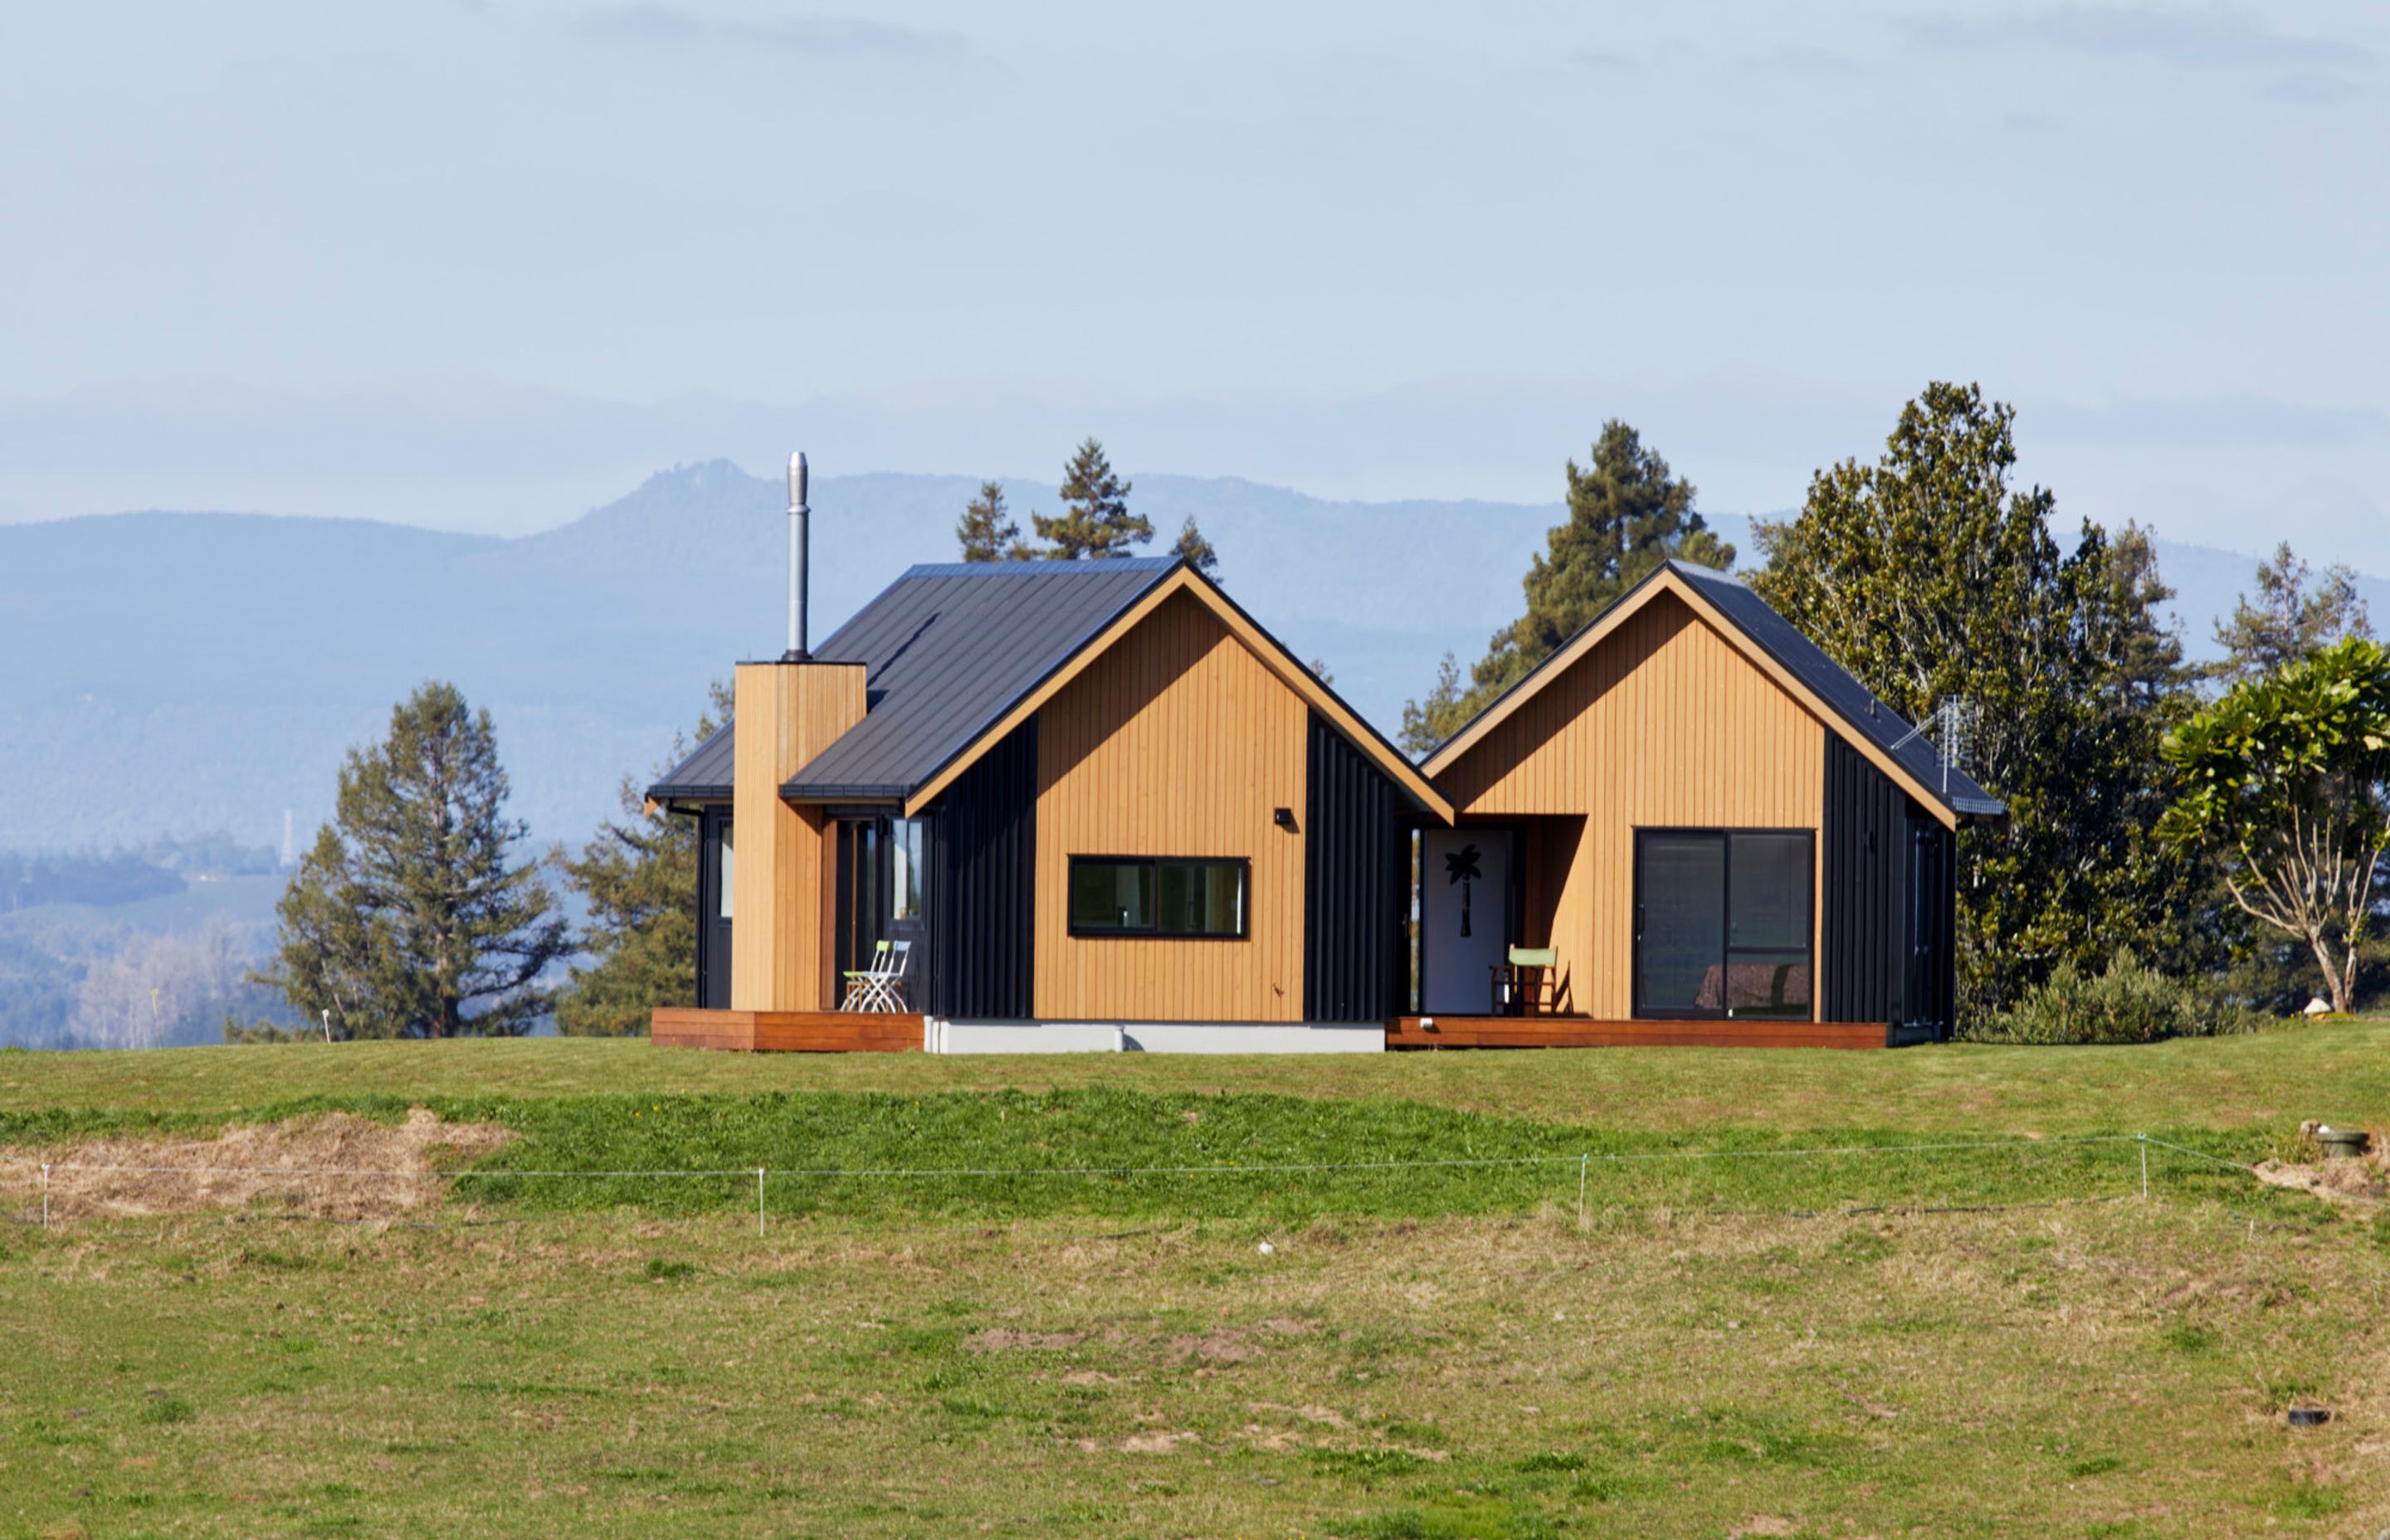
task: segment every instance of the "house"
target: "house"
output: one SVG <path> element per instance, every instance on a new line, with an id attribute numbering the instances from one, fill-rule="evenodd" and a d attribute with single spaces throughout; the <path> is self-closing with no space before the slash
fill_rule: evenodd
<path id="1" fill-rule="evenodd" d="M 915 566 L 806 657 L 737 667 L 733 720 L 649 791 L 652 802 L 700 817 L 700 1009 L 657 1012 L 656 1038 L 738 1046 L 925 1046 L 958 1051 L 1093 1048 L 1378 1050 L 1407 997 L 1408 828 L 1450 823 L 1453 809 L 1420 772 L 1213 584 L 1176 558 Z M 844 977 L 870 963 L 881 940 L 907 942 L 905 1015 L 839 1013 Z"/>
<path id="2" fill-rule="evenodd" d="M 1314 1051 L 1660 1042 L 1877 1046 L 1947 1034 L 1953 1007 L 1954 833 L 2001 806 L 1741 583 L 1700 568 L 1666 563 L 1416 766 L 1214 584 L 1176 558 L 915 566 L 813 651 L 802 645 L 802 533 L 793 551 L 791 647 L 780 660 L 737 666 L 733 719 L 649 789 L 650 805 L 698 817 L 701 833 L 697 1003 L 654 1013 L 657 1043 L 790 1049 Z M 882 942 L 906 943 L 900 1010 L 842 1011 L 847 976 L 871 965 Z"/>
<path id="3" fill-rule="evenodd" d="M 1456 811 L 1455 826 L 1423 832 L 1420 1009 L 1395 1024 L 1390 1044 L 1699 1042 L 1870 1045 L 1947 1036 L 1953 1020 L 1955 835 L 1963 823 L 2002 817 L 2003 806 L 1746 586 L 1723 572 L 1666 561 L 1428 756 L 1422 767 Z M 1466 1017 L 1485 1011 L 1488 972 L 1511 943 L 1549 951 L 1550 1015 L 1473 1025 Z"/>

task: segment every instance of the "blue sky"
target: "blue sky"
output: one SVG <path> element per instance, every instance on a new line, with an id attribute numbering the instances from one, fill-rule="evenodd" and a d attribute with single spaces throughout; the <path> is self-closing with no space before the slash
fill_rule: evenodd
<path id="1" fill-rule="evenodd" d="M 824 468 L 1051 476 L 1072 440 L 1096 431 L 1130 469 L 1249 476 L 1330 495 L 1548 498 L 1605 416 L 1626 417 L 1725 510 L 1792 507 L 1817 465 L 1877 450 L 1900 402 L 1931 377 L 1972 378 L 2019 406 L 2027 472 L 2056 487 L 2062 509 L 2243 549 L 2288 535 L 2310 554 L 2390 570 L 2390 19 L 2372 6 L 1524 5 L 1285 4 L 792 6 L 702 0 L 649 4 L 247 4 L 10 7 L 0 28 L 0 519 L 163 505 L 361 515 L 508 532 L 555 524 L 662 464 L 726 453 L 759 469 L 802 441 Z"/>

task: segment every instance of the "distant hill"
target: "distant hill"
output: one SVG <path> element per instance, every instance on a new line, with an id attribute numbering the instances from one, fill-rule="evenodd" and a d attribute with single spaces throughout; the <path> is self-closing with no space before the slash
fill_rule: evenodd
<path id="1" fill-rule="evenodd" d="M 779 651 L 786 533 L 782 483 L 720 461 L 663 471 L 620 501 L 533 537 L 499 540 L 357 521 L 202 513 L 138 513 L 0 527 L 0 656 L 16 661 L 0 678 L 0 848 L 106 845 L 225 828 L 244 843 L 279 843 L 284 808 L 293 809 L 302 841 L 328 814 L 341 751 L 379 732 L 392 701 L 425 678 L 449 677 L 495 717 L 519 812 L 543 839 L 577 839 L 610 810 L 620 776 L 652 770 L 734 661 Z M 1389 730 L 1447 648 L 1470 661 L 1518 606 L 1520 577 L 1561 507 L 1473 502 L 1337 503 L 1239 480 L 1137 475 L 1133 501 L 1165 543 L 1191 513 L 1218 547 L 1227 587 L 1302 656 L 1325 660 L 1348 700 Z M 952 559 L 954 520 L 977 485 L 966 478 L 890 474 L 826 479 L 816 483 L 813 567 L 816 639 L 911 561 Z M 2160 542 L 2161 561 L 2195 644 L 2250 578 L 2251 557 Z M 1058 506 L 1052 486 L 1007 484 L 1017 518 Z M 1749 552 L 1748 520 L 1711 515 L 1725 535 Z M 2368 581 L 2368 598 L 2390 617 L 2390 584 Z"/>

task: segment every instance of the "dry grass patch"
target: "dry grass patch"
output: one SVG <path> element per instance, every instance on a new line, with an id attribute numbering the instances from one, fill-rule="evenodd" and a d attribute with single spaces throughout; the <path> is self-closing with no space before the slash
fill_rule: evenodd
<path id="1" fill-rule="evenodd" d="M 448 1123 L 418 1107 L 394 1125 L 346 1113 L 330 1113 L 263 1125 L 234 1126 L 210 1137 L 122 1136 L 89 1138 L 47 1148 L 0 1150 L 0 1188 L 11 1209 L 39 1205 L 42 1163 L 49 1164 L 48 1194 L 52 1217 L 132 1217 L 260 1208 L 320 1219 L 384 1220 L 416 1213 L 442 1200 L 450 1184 L 444 1172 L 501 1148 L 516 1137 L 514 1131 L 484 1124 Z"/>

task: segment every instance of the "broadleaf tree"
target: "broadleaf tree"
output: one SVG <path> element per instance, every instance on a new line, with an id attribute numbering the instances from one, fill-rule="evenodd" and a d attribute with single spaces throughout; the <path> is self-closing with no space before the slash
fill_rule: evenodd
<path id="1" fill-rule="evenodd" d="M 335 818 L 321 828 L 276 906 L 281 927 L 276 972 L 264 978 L 309 1021 L 328 1009 L 335 1037 L 380 1038 L 520 1034 L 546 1015 L 552 999 L 540 976 L 572 950 L 567 927 L 537 859 L 521 855 L 526 828 L 504 814 L 508 787 L 488 712 L 470 709 L 454 686 L 435 681 L 394 707 L 386 738 L 349 752 L 339 775 Z"/>
<path id="2" fill-rule="evenodd" d="M 648 815 L 641 783 L 625 775 L 619 790 L 623 817 L 605 823 L 579 854 L 559 860 L 567 883 L 584 897 L 589 911 L 577 943 L 589 963 L 576 968 L 555 1003 L 557 1028 L 564 1035 L 632 1036 L 646 1034 L 654 1007 L 695 1005 L 699 843 L 697 819 L 662 811 Z M 668 770 L 729 718 L 731 687 L 719 680 L 711 687 L 709 709 L 699 720 L 692 739 L 677 737 L 658 772 Z"/>
<path id="3" fill-rule="evenodd" d="M 1567 520 L 1548 532 L 1546 551 L 1536 555 L 1523 580 L 1525 612 L 1490 639 L 1487 651 L 1462 684 L 1457 659 L 1448 658 L 1427 696 L 1406 704 L 1398 740 L 1416 757 L 1441 742 L 1669 558 L 1725 570 L 1736 555 L 1694 508 L 1696 491 L 1625 422 L 1607 420 L 1584 468 L 1572 459 L 1565 465 Z"/>
<path id="4" fill-rule="evenodd" d="M 2056 497 L 2046 489 L 2011 490 L 2014 412 L 1972 386 L 1936 382 L 1904 407 L 1883 455 L 1872 465 L 1850 459 L 1816 473 L 1798 516 L 1755 528 L 1767 566 L 1750 580 L 1762 596 L 1905 718 L 1921 723 L 1954 697 L 1974 706 L 1971 768 L 2009 807 L 2004 824 L 1970 827 L 1960 840 L 1959 931 L 1962 1020 L 2001 1009 L 2065 957 L 2094 972 L 2122 937 L 2153 956 L 2178 957 L 2192 944 L 2188 864 L 2149 835 L 2165 801 L 2157 761 L 2158 739 L 2185 706 L 2177 651 L 2153 610 L 2167 596 L 2144 536 L 2131 529 L 2116 541 L 2087 520 L 2068 551 L 2051 534 Z"/>
<path id="5" fill-rule="evenodd" d="M 2370 638 L 2352 636 L 2234 687 L 2166 736 L 2162 749 L 2180 790 L 2158 827 L 2161 839 L 2218 856 L 2231 898 L 2246 916 L 2307 947 L 2322 975 L 2326 997 L 2339 1012 L 2353 1010 L 2359 960 L 2374 913 L 2376 886 L 2390 837 L 2390 652 Z"/>

